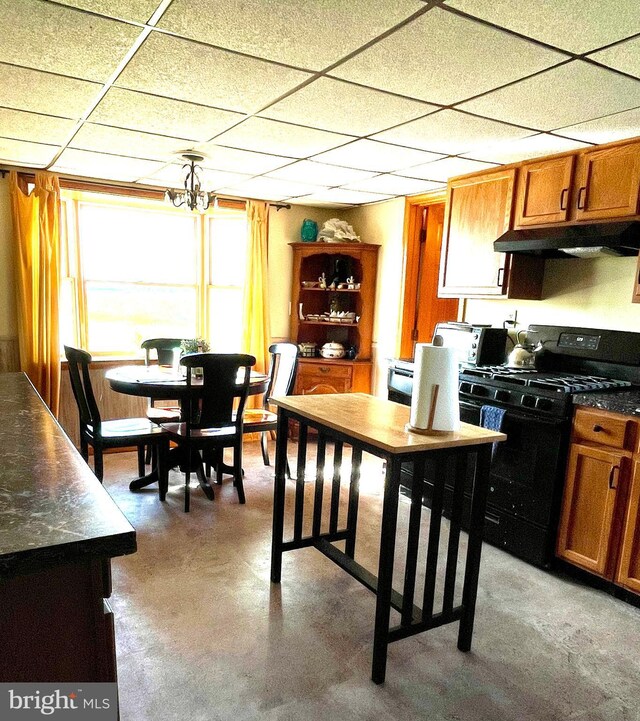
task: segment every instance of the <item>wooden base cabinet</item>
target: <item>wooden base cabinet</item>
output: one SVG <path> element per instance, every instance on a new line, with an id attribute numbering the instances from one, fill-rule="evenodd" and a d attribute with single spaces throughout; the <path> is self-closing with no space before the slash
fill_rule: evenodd
<path id="1" fill-rule="evenodd" d="M 558 557 L 594 574 L 636 593 L 640 593 L 640 462 L 640 419 L 594 409 L 578 408 L 574 420 L 556 551 Z"/>
<path id="2" fill-rule="evenodd" d="M 372 362 L 367 362 L 334 360 L 328 361 L 316 358 L 310 359 L 300 358 L 294 394 L 299 395 L 337 393 L 362 392 L 369 393 L 371 388 Z"/>

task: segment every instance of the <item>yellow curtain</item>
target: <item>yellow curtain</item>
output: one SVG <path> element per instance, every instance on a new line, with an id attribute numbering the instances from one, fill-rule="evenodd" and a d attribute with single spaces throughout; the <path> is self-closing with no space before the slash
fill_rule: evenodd
<path id="1" fill-rule="evenodd" d="M 268 297 L 268 205 L 263 202 L 247 201 L 248 231 L 247 265 L 243 303 L 243 324 L 242 351 L 256 356 L 255 370 L 264 373 L 268 371 L 270 359 L 268 349 L 271 343 L 269 298 Z M 260 403 L 260 397 L 249 397 L 247 407 L 257 407 Z"/>
<path id="2" fill-rule="evenodd" d="M 58 416 L 60 377 L 59 320 L 58 316 L 59 270 L 60 189 L 57 176 L 46 172 L 35 172 L 35 189 L 28 195 L 26 183 L 12 170 L 9 181 L 14 229 L 16 269 L 16 283 L 20 361 L 21 368 L 28 376 L 53 413 Z"/>

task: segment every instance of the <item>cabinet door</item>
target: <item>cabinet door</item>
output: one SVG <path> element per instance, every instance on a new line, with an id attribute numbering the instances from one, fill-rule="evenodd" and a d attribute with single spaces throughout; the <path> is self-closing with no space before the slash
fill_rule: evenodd
<path id="1" fill-rule="evenodd" d="M 578 176 L 578 186 L 575 196 L 575 220 L 590 220 L 623 217 L 637 214 L 640 185 L 640 142 L 624 145 L 581 153 Z"/>
<path id="2" fill-rule="evenodd" d="M 444 297 L 469 296 L 502 296 L 506 293 L 508 268 L 505 254 L 495 253 L 492 242 L 509 229 L 513 197 L 515 168 L 452 181 L 448 183 L 444 238 L 441 256 L 439 294 Z"/>
<path id="3" fill-rule="evenodd" d="M 557 556 L 598 575 L 605 577 L 611 576 L 609 555 L 615 541 L 613 527 L 616 493 L 625 460 L 622 454 L 573 443 L 570 454 L 563 499 L 557 548 Z"/>
<path id="4" fill-rule="evenodd" d="M 640 461 L 635 461 L 634 468 L 627 503 L 622 534 L 621 552 L 615 582 L 635 592 L 640 594 Z"/>
<path id="5" fill-rule="evenodd" d="M 515 227 L 520 228 L 532 225 L 563 222 L 567 220 L 569 211 L 569 198 L 575 160 L 574 154 L 562 157 L 526 164 L 521 167 L 519 172 Z"/>

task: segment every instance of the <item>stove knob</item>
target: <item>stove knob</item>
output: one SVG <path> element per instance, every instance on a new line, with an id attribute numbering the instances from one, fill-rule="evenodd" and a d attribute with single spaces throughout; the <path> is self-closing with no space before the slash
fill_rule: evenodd
<path id="1" fill-rule="evenodd" d="M 523 395 L 521 399 L 521 405 L 525 407 L 531 408 L 535 407 L 536 401 L 535 397 L 530 395 Z"/>
<path id="2" fill-rule="evenodd" d="M 495 391 L 495 400 L 504 402 L 509 401 L 511 395 L 510 391 L 506 390 L 499 389 Z"/>
<path id="3" fill-rule="evenodd" d="M 466 382 L 461 382 L 459 386 L 459 391 L 462 393 L 470 393 L 472 387 L 470 383 Z"/>
<path id="4" fill-rule="evenodd" d="M 553 403 L 550 399 L 546 398 L 538 398 L 535 403 L 535 408 L 538 409 L 547 411 L 553 409 Z"/>

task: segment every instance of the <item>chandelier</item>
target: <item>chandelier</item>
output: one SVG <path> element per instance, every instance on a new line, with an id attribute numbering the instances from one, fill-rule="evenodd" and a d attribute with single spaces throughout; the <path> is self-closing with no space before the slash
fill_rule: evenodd
<path id="1" fill-rule="evenodd" d="M 202 212 L 206 211 L 216 200 L 216 195 L 211 192 L 206 192 L 202 190 L 199 175 L 203 170 L 197 163 L 201 162 L 204 158 L 200 155 L 192 153 L 186 153 L 181 156 L 187 161 L 182 168 L 186 173 L 184 180 L 184 190 L 167 189 L 165 192 L 165 200 L 176 207 L 180 207 L 185 206 L 192 211 L 196 210 Z"/>

